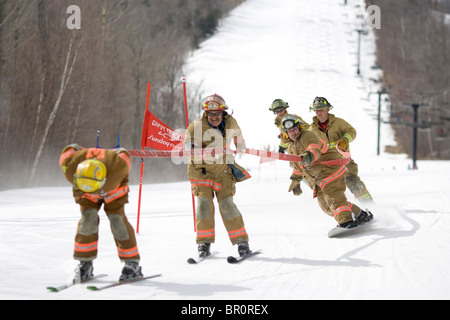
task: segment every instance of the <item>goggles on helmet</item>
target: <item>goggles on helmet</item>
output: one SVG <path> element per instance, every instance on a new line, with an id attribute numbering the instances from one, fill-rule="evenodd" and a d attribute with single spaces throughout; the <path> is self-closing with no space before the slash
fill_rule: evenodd
<path id="1" fill-rule="evenodd" d="M 216 94 L 213 95 L 205 97 L 202 101 L 202 109 L 206 111 L 220 111 L 228 109 L 228 107 L 222 97 Z"/>
<path id="2" fill-rule="evenodd" d="M 302 122 L 301 120 L 291 115 L 287 115 L 282 119 L 282 123 L 283 127 L 282 130 L 285 131 L 289 130 L 300 125 Z"/>
<path id="3" fill-rule="evenodd" d="M 296 122 L 292 120 L 288 120 L 284 122 L 284 126 L 286 130 L 292 129 L 292 128 L 296 126 Z"/>
<path id="4" fill-rule="evenodd" d="M 83 177 L 77 177 L 79 178 L 75 178 L 75 183 L 78 188 L 82 191 L 87 193 L 94 192 L 102 188 L 106 181 L 106 179 L 104 179 L 100 181 L 95 179 Z"/>

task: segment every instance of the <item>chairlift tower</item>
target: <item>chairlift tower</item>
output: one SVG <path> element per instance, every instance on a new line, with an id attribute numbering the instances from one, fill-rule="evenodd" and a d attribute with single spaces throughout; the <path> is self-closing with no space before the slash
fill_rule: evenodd
<path id="1" fill-rule="evenodd" d="M 414 113 L 413 132 L 413 138 L 412 155 L 413 165 L 412 169 L 417 171 L 416 159 L 417 161 L 417 131 L 419 126 L 420 126 L 418 122 L 418 111 L 419 107 L 423 106 L 427 106 L 428 104 L 423 103 L 421 104 L 417 103 L 413 103 L 409 105 L 413 108 Z"/>

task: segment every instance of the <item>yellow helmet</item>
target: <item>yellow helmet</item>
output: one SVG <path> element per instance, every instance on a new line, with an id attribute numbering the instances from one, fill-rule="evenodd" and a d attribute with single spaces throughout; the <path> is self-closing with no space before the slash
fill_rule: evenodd
<path id="1" fill-rule="evenodd" d="M 101 161 L 94 159 L 88 159 L 78 164 L 74 178 L 74 182 L 77 187 L 83 192 L 90 193 L 102 188 L 106 181 L 106 176 L 107 172 L 106 167 Z"/>

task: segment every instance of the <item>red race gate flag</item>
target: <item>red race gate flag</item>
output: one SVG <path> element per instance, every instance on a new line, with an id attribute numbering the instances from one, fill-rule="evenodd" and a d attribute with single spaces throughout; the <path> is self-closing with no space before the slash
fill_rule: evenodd
<path id="1" fill-rule="evenodd" d="M 172 150 L 176 147 L 180 148 L 180 144 L 184 139 L 184 133 L 182 134 L 178 133 L 166 125 L 147 109 L 145 113 L 142 133 L 141 140 L 141 146 L 143 149 L 146 147 L 152 148 L 158 150 Z"/>
<path id="2" fill-rule="evenodd" d="M 183 149 L 183 143 L 185 134 L 178 133 L 166 125 L 149 111 L 149 101 L 151 84 L 148 82 L 147 92 L 146 107 L 141 137 L 141 146 L 143 151 L 147 147 L 162 151 L 166 151 L 179 150 Z M 144 158 L 141 156 L 141 167 L 139 189 L 138 209 L 137 216 L 137 222 L 136 233 L 139 233 L 140 215 L 142 188 L 144 164 Z M 186 123 L 188 125 L 187 113 L 186 92 L 184 88 Z M 192 193 L 193 210 L 194 220 L 195 221 L 195 208 L 194 197 Z M 185 89 L 185 82 L 183 78 L 183 84 Z M 195 223 L 194 224 L 194 230 L 195 228 Z"/>

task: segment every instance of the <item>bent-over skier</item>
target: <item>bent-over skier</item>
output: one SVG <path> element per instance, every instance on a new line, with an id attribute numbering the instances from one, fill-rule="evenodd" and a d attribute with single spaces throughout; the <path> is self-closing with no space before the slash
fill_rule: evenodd
<path id="1" fill-rule="evenodd" d="M 93 277 L 93 261 L 97 256 L 99 219 L 98 212 L 102 205 L 109 220 L 111 229 L 116 244 L 119 259 L 125 263 L 119 281 L 135 278 L 144 276 L 139 265 L 140 257 L 133 228 L 125 216 L 124 206 L 128 201 L 128 178 L 130 167 L 130 156 L 127 150 L 123 148 L 114 149 L 84 148 L 75 143 L 63 148 L 59 163 L 67 180 L 73 184 L 73 196 L 76 203 L 80 205 L 81 218 L 78 224 L 74 247 L 74 259 L 79 261 L 79 269 L 81 280 L 85 280 Z"/>

